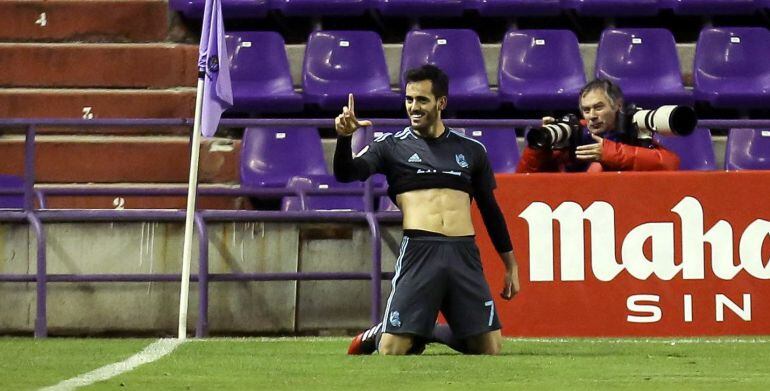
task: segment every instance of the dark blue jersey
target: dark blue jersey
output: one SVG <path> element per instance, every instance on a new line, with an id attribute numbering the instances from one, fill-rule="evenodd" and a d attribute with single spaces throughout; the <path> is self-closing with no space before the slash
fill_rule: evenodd
<path id="1" fill-rule="evenodd" d="M 477 141 L 449 128 L 438 138 L 430 139 L 417 136 L 412 128 L 408 127 L 397 133 L 385 133 L 378 137 L 358 154 L 357 158 L 365 161 L 371 173 L 381 173 L 386 176 L 389 186 L 389 196 L 395 200 L 395 195 L 413 190 L 437 188 L 448 188 L 465 192 L 474 198 L 479 191 L 490 191 L 496 187 L 493 171 L 488 160 L 485 147 Z"/>
<path id="2" fill-rule="evenodd" d="M 338 137 L 334 158 L 334 175 L 340 182 L 347 182 L 358 180 L 364 180 L 374 173 L 381 173 L 385 175 L 389 184 L 388 192 L 390 197 L 394 202 L 398 194 L 413 190 L 441 188 L 454 189 L 468 193 L 471 198 L 475 198 L 488 232 L 497 251 L 501 253 L 511 251 L 512 247 L 504 218 L 494 197 L 493 191 L 496 186 L 494 175 L 483 144 L 448 128 L 442 135 L 434 139 L 421 138 L 408 127 L 396 134 L 387 133 L 378 137 L 353 159 L 351 149 L 351 137 Z"/>

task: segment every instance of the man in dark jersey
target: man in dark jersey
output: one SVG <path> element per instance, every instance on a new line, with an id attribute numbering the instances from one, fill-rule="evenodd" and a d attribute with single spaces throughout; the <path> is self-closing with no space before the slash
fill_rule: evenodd
<path id="1" fill-rule="evenodd" d="M 502 339 L 498 317 L 490 290 L 484 278 L 479 252 L 475 244 L 470 205 L 475 198 L 490 237 L 505 266 L 503 298 L 510 300 L 519 290 L 518 269 L 504 218 L 494 197 L 495 180 L 483 144 L 447 128 L 442 122 L 441 113 L 447 106 L 448 78 L 438 67 L 426 65 L 407 72 L 405 102 L 411 125 L 396 134 L 383 134 L 353 158 L 351 148 L 351 136 L 358 128 L 372 125 L 371 121 L 359 121 L 355 116 L 353 95 L 349 95 L 349 103 L 334 121 L 338 137 L 334 160 L 334 175 L 341 182 L 362 181 L 376 173 L 385 174 L 389 185 L 389 195 L 402 211 L 404 235 L 396 265 L 396 270 L 382 323 L 358 335 L 350 346 L 349 354 L 368 354 L 378 349 L 381 354 L 396 355 L 419 352 L 426 342 L 442 342 L 464 353 L 477 354 L 498 354 L 501 348 Z M 448 326 L 436 326 L 436 320 L 440 310 L 447 320 Z"/>

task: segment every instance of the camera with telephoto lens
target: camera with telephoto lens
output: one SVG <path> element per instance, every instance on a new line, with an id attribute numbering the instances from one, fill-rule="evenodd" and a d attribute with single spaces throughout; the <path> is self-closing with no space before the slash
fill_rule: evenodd
<path id="1" fill-rule="evenodd" d="M 571 113 L 552 123 L 538 128 L 533 128 L 527 133 L 526 138 L 528 145 L 534 149 L 562 149 L 577 145 L 580 135 L 580 123 L 577 117 Z"/>
<path id="2" fill-rule="evenodd" d="M 645 140 L 651 140 L 654 133 L 658 133 L 662 135 L 672 135 L 687 136 L 693 132 L 697 123 L 697 117 L 693 108 L 687 106 L 665 105 L 652 110 L 645 110 L 638 107 L 631 103 L 618 113 L 618 123 L 620 128 L 630 139 Z"/>

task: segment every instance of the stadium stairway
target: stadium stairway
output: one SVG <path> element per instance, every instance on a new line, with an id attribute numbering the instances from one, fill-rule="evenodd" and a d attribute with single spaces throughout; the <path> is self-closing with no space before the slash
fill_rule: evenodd
<path id="1" fill-rule="evenodd" d="M 150 42 L 166 40 L 168 32 L 168 6 L 166 0 L 5 0 L 0 3 L 0 15 L 4 15 L 3 22 L 0 26 L 0 40 L 17 42 L 34 41 L 39 42 L 72 41 Z"/>
<path id="2" fill-rule="evenodd" d="M 167 0 L 3 0 L 0 4 L 4 22 L 0 27 L 0 92 L 0 118 L 191 118 L 194 112 L 197 44 L 181 43 L 189 36 L 175 14 L 169 12 Z M 37 129 L 36 166 L 36 182 L 45 186 L 77 183 L 118 184 L 129 186 L 158 186 L 179 185 L 187 182 L 189 166 L 188 127 L 41 127 Z M 222 140 L 207 140 L 201 147 L 201 183 L 236 183 L 239 142 L 218 148 Z M 0 152 L 5 158 L 0 173 L 23 175 L 23 129 L 3 129 L 0 138 Z M 47 206 L 54 208 L 113 208 L 114 197 L 62 197 L 48 199 Z M 185 208 L 185 197 L 130 197 L 122 204 L 127 208 Z M 221 198 L 201 198 L 201 207 L 234 208 L 238 200 Z"/>

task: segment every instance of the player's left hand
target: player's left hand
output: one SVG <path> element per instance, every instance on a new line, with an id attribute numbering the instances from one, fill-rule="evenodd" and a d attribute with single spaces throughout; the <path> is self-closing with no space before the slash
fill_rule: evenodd
<path id="1" fill-rule="evenodd" d="M 501 293 L 501 297 L 506 300 L 510 300 L 519 292 L 520 288 L 518 273 L 518 266 L 511 251 L 510 259 L 505 261 L 505 265 L 506 269 L 504 277 L 503 291 Z"/>
<path id="2" fill-rule="evenodd" d="M 582 145 L 577 147 L 575 152 L 575 156 L 578 160 L 587 161 L 591 161 L 600 162 L 602 156 L 604 139 L 597 135 L 591 133 L 591 137 L 598 142 L 594 144 Z"/>

